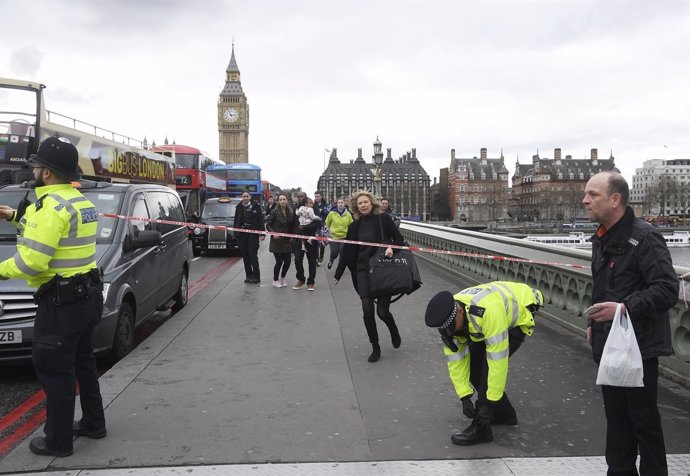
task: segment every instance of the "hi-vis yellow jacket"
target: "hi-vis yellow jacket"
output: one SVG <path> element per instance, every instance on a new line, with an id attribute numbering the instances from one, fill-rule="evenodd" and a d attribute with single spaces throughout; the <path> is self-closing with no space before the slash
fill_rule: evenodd
<path id="1" fill-rule="evenodd" d="M 470 338 L 473 342 L 485 342 L 488 368 L 487 399 L 491 401 L 498 401 L 503 395 L 506 384 L 509 362 L 509 330 L 519 326 L 526 335 L 531 335 L 535 324 L 533 314 L 526 308 L 533 303 L 543 307 L 544 301 L 541 291 L 521 283 L 497 281 L 465 289 L 454 295 L 454 299 L 464 307 Z M 454 339 L 458 347 L 457 353 L 444 346 L 450 376 L 457 394 L 460 398 L 474 394 L 470 381 L 470 355 L 466 337 L 455 335 Z"/>
<path id="2" fill-rule="evenodd" d="M 36 188 L 37 202 L 29 206 L 18 223 L 13 219 L 22 233 L 18 239 L 16 255 L 0 263 L 0 276 L 8 278 L 17 278 L 26 279 L 29 286 L 39 286 L 47 282 L 57 274 L 67 277 L 87 272 L 96 266 L 95 257 L 98 214 L 93 204 L 70 184 L 58 184 Z"/>

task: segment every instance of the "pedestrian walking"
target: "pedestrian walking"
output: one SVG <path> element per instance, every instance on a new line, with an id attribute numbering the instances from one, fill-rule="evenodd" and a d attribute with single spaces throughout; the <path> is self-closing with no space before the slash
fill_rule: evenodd
<path id="1" fill-rule="evenodd" d="M 391 335 L 392 344 L 395 349 L 401 345 L 401 338 L 393 316 L 389 311 L 391 296 L 380 297 L 375 299 L 369 296 L 368 281 L 368 271 L 370 258 L 376 253 L 378 247 L 361 245 L 345 244 L 342 250 L 334 276 L 334 283 L 338 284 L 346 267 L 350 270 L 353 285 L 361 300 L 365 327 L 373 350 L 367 360 L 372 363 L 378 361 L 381 354 L 375 317 L 375 313 L 387 326 Z M 398 229 L 388 215 L 380 213 L 380 204 L 374 195 L 367 191 L 358 191 L 353 194 L 350 204 L 354 220 L 347 228 L 346 240 L 385 244 L 403 245 L 403 238 Z M 392 257 L 393 249 L 389 247 L 385 250 L 386 257 Z"/>
<path id="2" fill-rule="evenodd" d="M 526 336 L 531 335 L 535 326 L 534 315 L 544 303 L 543 293 L 522 283 L 496 281 L 464 289 L 454 295 L 447 291 L 440 292 L 431 299 L 426 309 L 425 320 L 427 326 L 439 329 L 443 343 L 450 377 L 456 392 L 462 403 L 463 414 L 472 420 L 471 424 L 461 432 L 452 435 L 451 439 L 454 444 L 466 446 L 493 441 L 492 424 L 517 425 L 517 415 L 505 392 L 510 357 L 522 344 Z M 475 390 L 477 394 L 476 405 L 471 401 Z"/>
<path id="3" fill-rule="evenodd" d="M 641 475 L 664 475 L 668 473 L 663 432 L 657 404 L 658 357 L 673 354 L 668 310 L 677 302 L 679 289 L 670 254 L 663 236 L 652 226 L 635 216 L 629 204 L 629 185 L 619 173 L 603 172 L 593 176 L 586 185 L 583 203 L 591 220 L 600 224 L 592 239 L 592 294 L 593 312 L 588 313 L 587 338 L 591 342 L 595 363 L 599 363 L 617 306 L 621 304 L 631 321 L 643 360 L 644 387 L 618 387 L 602 385 L 602 394 L 607 422 L 606 445 L 606 458 L 609 474 L 637 475 L 636 460 L 639 451 Z"/>
<path id="4" fill-rule="evenodd" d="M 264 212 L 265 220 L 267 220 L 273 210 L 276 208 L 277 204 L 274 197 L 270 195 L 267 199 L 265 206 Z"/>
<path id="5" fill-rule="evenodd" d="M 308 291 L 315 291 L 315 283 L 318 249 L 319 245 L 317 240 L 313 238 L 320 227 L 322 223 L 320 217 L 316 216 L 313 210 L 313 200 L 305 195 L 298 204 L 298 207 L 295 213 L 296 217 L 296 228 L 294 233 L 304 236 L 304 239 L 293 239 L 293 251 L 295 254 L 296 282 L 292 289 L 298 290 L 302 288 L 306 282 Z M 308 275 L 305 279 L 303 259 L 306 254 L 308 265 Z"/>
<path id="6" fill-rule="evenodd" d="M 291 263 L 292 246 L 290 237 L 281 237 L 272 235 L 270 239 L 269 250 L 273 254 L 276 261 L 273 272 L 273 286 L 278 288 L 288 286 L 285 279 Z M 290 233 L 291 224 L 293 219 L 293 211 L 288 205 L 287 195 L 281 192 L 278 196 L 277 205 L 268 217 L 266 224 L 267 231 L 279 233 Z"/>
<path id="7" fill-rule="evenodd" d="M 240 250 L 243 259 L 246 277 L 245 283 L 257 284 L 260 283 L 260 273 L 258 256 L 259 242 L 265 240 L 265 235 L 260 235 L 256 233 L 237 232 L 237 237 Z M 265 230 L 263 212 L 260 206 L 251 200 L 251 196 L 248 191 L 244 191 L 241 196 L 242 200 L 236 207 L 234 221 L 234 228 L 263 231 Z"/>
<path id="8" fill-rule="evenodd" d="M 329 204 L 323 199 L 323 195 L 321 191 L 316 191 L 314 198 L 314 206 L 313 206 L 315 214 L 320 217 L 324 224 L 326 219 L 330 211 Z M 318 247 L 317 266 L 321 265 L 324 259 L 325 245 L 323 245 Z"/>
<path id="9" fill-rule="evenodd" d="M 341 198 L 337 200 L 336 204 L 327 215 L 325 222 L 326 227 L 330 230 L 331 235 L 333 239 L 340 240 L 344 239 L 347 234 L 347 229 L 353 220 L 352 215 L 345 206 L 345 200 Z M 338 257 L 343 247 L 343 243 L 333 242 L 329 242 L 330 252 L 327 267 L 330 270 L 333 264 Z"/>
<path id="10" fill-rule="evenodd" d="M 386 198 L 381 198 L 381 212 L 389 215 L 393 220 L 395 224 L 398 229 L 400 227 L 401 219 L 399 215 L 395 211 L 390 208 L 389 200 Z"/>
<path id="11" fill-rule="evenodd" d="M 71 185 L 71 180 L 79 180 L 77 148 L 65 138 L 54 136 L 45 140 L 28 162 L 35 180 L 37 201 L 23 210 L 0 204 L 0 217 L 16 224 L 21 232 L 15 256 L 0 263 L 0 279 L 18 278 L 26 280 L 29 286 L 38 287 L 33 299 L 37 305 L 33 329 L 32 362 L 39 381 L 46 394 L 46 412 L 45 437 L 34 437 L 28 446 L 34 454 L 61 457 L 73 454 L 73 436 L 106 437 L 106 426 L 92 342 L 92 334 L 102 315 L 103 307 L 102 283 L 95 261 L 98 214 L 93 204 Z M 75 380 L 79 385 L 82 420 L 74 422 Z"/>

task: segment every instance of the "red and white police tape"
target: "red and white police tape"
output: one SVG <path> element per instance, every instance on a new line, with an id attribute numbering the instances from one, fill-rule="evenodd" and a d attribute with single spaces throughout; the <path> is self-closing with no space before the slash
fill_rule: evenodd
<path id="1" fill-rule="evenodd" d="M 170 220 L 156 219 L 99 212 L 99 216 L 134 221 L 140 221 L 181 226 L 196 228 L 202 228 L 213 229 L 272 236 L 303 239 L 312 239 L 325 242 L 333 242 L 386 248 L 390 247 L 394 249 L 409 250 L 415 252 L 440 254 L 470 257 L 488 260 L 502 261 L 553 266 L 558 266 L 576 269 L 589 269 L 589 266 L 576 264 L 527 259 L 512 257 L 455 251 L 421 247 L 386 244 L 322 237 L 311 237 L 295 234 L 273 232 L 231 227 L 219 225 L 211 225 L 191 223 Z"/>

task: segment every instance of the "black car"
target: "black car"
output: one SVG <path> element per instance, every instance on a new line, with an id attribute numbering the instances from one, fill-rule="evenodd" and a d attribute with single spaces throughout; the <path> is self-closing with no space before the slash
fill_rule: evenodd
<path id="1" fill-rule="evenodd" d="M 118 360 L 131 351 L 134 345 L 134 331 L 157 311 L 171 307 L 175 310 L 185 307 L 188 297 L 188 280 L 191 257 L 187 228 L 183 226 L 101 217 L 98 220 L 96 259 L 104 281 L 104 316 L 94 332 L 93 343 L 95 352 L 100 355 L 110 353 L 113 360 Z M 184 222 L 184 211 L 178 194 L 167 186 L 146 184 L 112 184 L 104 182 L 79 181 L 77 185 L 85 196 L 93 202 L 98 212 L 146 218 L 165 219 Z M 37 307 L 32 298 L 35 288 L 29 288 L 24 280 L 14 279 L 0 282 L 0 338 L 0 363 L 30 362 L 34 318 Z M 14 224 L 0 221 L 0 261 L 11 257 L 16 253 L 17 230 Z M 36 199 L 34 190 L 24 185 L 11 185 L 0 188 L 0 203 L 15 206 L 26 195 L 33 203 Z"/>
<path id="2" fill-rule="evenodd" d="M 235 233 L 222 228 L 218 229 L 202 227 L 194 227 L 192 235 L 192 247 L 194 256 L 200 256 L 202 252 L 217 251 L 232 251 L 240 249 Z M 201 216 L 199 220 L 201 224 L 225 227 L 233 227 L 236 206 L 241 202 L 242 199 L 221 197 L 206 200 L 202 208 Z"/>

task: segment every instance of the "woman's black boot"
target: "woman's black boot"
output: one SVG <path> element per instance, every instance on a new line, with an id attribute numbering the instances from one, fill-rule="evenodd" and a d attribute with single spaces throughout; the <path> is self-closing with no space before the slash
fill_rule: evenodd
<path id="1" fill-rule="evenodd" d="M 399 348 L 401 344 L 401 337 L 398 330 L 397 326 L 391 313 L 388 314 L 389 321 L 386 323 L 390 331 L 392 344 L 395 349 Z"/>
<path id="2" fill-rule="evenodd" d="M 372 346 L 372 351 L 369 357 L 368 358 L 368 362 L 372 363 L 378 361 L 381 353 L 379 344 L 377 343 L 373 343 Z"/>

